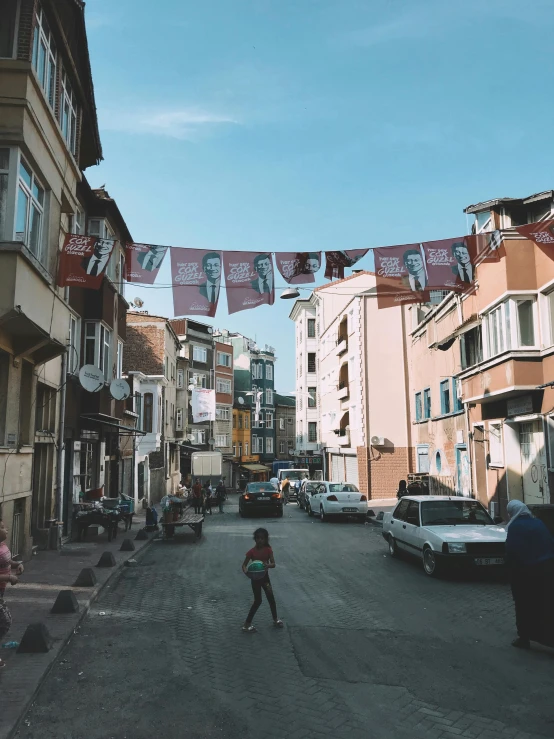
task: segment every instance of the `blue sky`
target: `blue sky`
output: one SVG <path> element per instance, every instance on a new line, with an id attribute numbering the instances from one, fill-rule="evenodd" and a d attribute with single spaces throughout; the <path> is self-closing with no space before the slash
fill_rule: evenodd
<path id="1" fill-rule="evenodd" d="M 117 0 L 87 0 L 86 12 L 92 67 L 105 161 L 86 173 L 92 186 L 103 185 L 115 198 L 135 240 L 184 247 L 261 251 L 316 250 L 372 247 L 449 237 L 466 233 L 465 205 L 494 197 L 525 195 L 553 187 L 552 96 L 554 5 L 551 0 L 185 0 Z M 293 325 L 288 319 L 292 300 L 228 316 L 222 299 L 213 325 L 244 333 L 277 348 L 276 386 L 285 392 L 295 389 Z M 173 317 L 172 290 L 127 287 L 127 297 L 141 296 L 148 311 Z M 169 258 L 158 276 L 158 283 L 170 283 Z M 359 265 L 371 267 L 369 255 Z"/>

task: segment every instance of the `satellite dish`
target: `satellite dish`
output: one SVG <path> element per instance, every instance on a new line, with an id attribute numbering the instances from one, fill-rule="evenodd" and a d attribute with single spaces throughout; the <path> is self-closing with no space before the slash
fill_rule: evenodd
<path id="1" fill-rule="evenodd" d="M 141 298 L 137 297 L 136 297 L 133 302 L 133 303 L 137 308 L 141 308 L 144 304 L 144 302 Z"/>
<path id="2" fill-rule="evenodd" d="M 130 388 L 128 383 L 123 379 L 114 379 L 110 385 L 110 392 L 112 396 L 115 400 L 123 400 L 127 399 L 130 395 Z"/>
<path id="3" fill-rule="evenodd" d="M 98 392 L 105 384 L 105 378 L 103 372 L 98 367 L 88 364 L 90 365 L 84 365 L 79 372 L 79 380 L 82 387 L 90 393 Z"/>
<path id="4" fill-rule="evenodd" d="M 244 398 L 240 397 L 238 397 L 237 400 L 240 405 L 243 405 L 245 401 L 244 402 Z"/>
<path id="5" fill-rule="evenodd" d="M 213 446 L 214 444 L 215 446 L 216 441 L 212 436 L 208 441 L 208 444 Z"/>

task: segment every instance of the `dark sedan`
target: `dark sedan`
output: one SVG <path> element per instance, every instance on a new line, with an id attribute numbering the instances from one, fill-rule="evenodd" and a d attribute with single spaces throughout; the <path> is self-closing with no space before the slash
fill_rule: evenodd
<path id="1" fill-rule="evenodd" d="M 279 517 L 283 517 L 283 497 L 274 484 L 267 482 L 252 482 L 247 485 L 245 490 L 239 499 L 239 512 L 241 517 L 245 517 L 250 514 L 258 513 L 265 514 L 275 514 Z"/>

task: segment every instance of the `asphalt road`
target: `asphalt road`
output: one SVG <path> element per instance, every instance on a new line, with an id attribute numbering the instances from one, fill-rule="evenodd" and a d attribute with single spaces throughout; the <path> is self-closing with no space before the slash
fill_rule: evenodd
<path id="1" fill-rule="evenodd" d="M 554 736 L 554 704 L 552 700 L 554 653 L 545 650 L 518 651 L 509 646 L 514 634 L 513 608 L 508 585 L 495 577 L 429 580 L 418 564 L 389 558 L 380 528 L 354 523 L 322 523 L 289 505 L 282 519 L 241 520 L 232 504 L 223 515 L 208 516 L 202 541 L 195 545 L 189 536 L 170 542 L 155 541 L 136 567 L 125 569 L 118 582 L 101 596 L 43 685 L 17 736 L 29 739 L 113 739 L 191 738 L 258 739 L 374 738 L 403 739 L 462 736 L 477 739 L 548 737 Z M 240 629 L 251 602 L 250 585 L 239 569 L 257 524 L 269 528 L 277 565 L 271 576 L 284 629 L 274 629 L 266 601 L 255 619 L 258 634 L 243 634 Z"/>

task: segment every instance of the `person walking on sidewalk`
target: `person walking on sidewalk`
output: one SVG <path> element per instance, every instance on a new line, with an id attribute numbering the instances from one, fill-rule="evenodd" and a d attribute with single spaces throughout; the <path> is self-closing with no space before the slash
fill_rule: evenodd
<path id="1" fill-rule="evenodd" d="M 195 514 L 200 514 L 202 511 L 202 485 L 197 477 L 193 486 L 192 487 L 193 501 Z"/>
<path id="2" fill-rule="evenodd" d="M 216 500 L 218 504 L 220 513 L 223 513 L 223 505 L 226 498 L 226 490 L 225 485 L 223 479 L 219 483 L 216 488 Z"/>
<path id="3" fill-rule="evenodd" d="M 206 485 L 202 491 L 203 495 L 204 505 L 203 511 L 205 515 L 208 511 L 211 516 L 212 514 L 212 489 L 209 480 Z"/>
<path id="4" fill-rule="evenodd" d="M 7 584 L 16 585 L 19 581 L 18 577 L 23 573 L 24 569 L 23 564 L 13 560 L 11 553 L 5 542 L 6 542 L 8 534 L 8 529 L 0 518 L 0 642 L 9 631 L 12 623 L 12 619 L 11 614 L 4 600 L 5 591 Z M 0 668 L 5 667 L 5 663 L 0 657 Z M 15 574 L 11 571 L 15 569 Z"/>
<path id="5" fill-rule="evenodd" d="M 252 624 L 253 619 L 258 609 L 262 602 L 262 590 L 264 591 L 270 607 L 273 619 L 274 626 L 278 627 L 282 627 L 283 623 L 278 617 L 276 604 L 272 588 L 269 577 L 268 570 L 276 567 L 272 548 L 269 543 L 269 534 L 267 530 L 263 528 L 259 528 L 254 533 L 255 547 L 251 548 L 246 554 L 242 567 L 243 572 L 247 575 L 248 564 L 252 561 L 260 561 L 264 563 L 266 572 L 264 577 L 259 580 L 251 579 L 251 584 L 254 596 L 254 600 L 242 629 L 246 633 L 252 633 L 256 631 Z"/>

